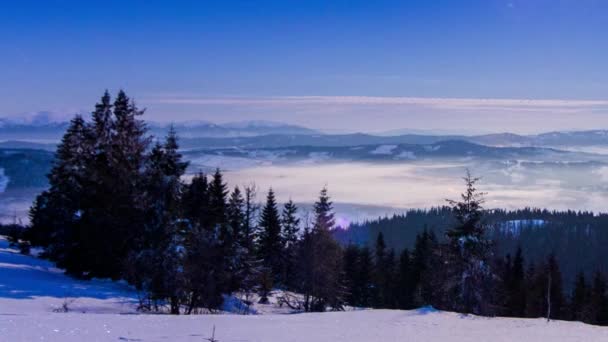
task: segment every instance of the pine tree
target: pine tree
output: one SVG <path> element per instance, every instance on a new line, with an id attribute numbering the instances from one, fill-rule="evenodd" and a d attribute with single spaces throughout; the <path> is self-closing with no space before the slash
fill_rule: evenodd
<path id="1" fill-rule="evenodd" d="M 267 196 L 266 203 L 262 210 L 260 221 L 258 225 L 259 229 L 258 254 L 266 269 L 265 278 L 266 290 L 270 290 L 268 284 L 273 283 L 283 284 L 283 279 L 281 279 L 282 272 L 283 250 L 283 242 L 281 236 L 281 227 L 278 208 L 273 190 L 270 189 Z"/>
<path id="2" fill-rule="evenodd" d="M 551 254 L 547 260 L 546 273 L 548 277 L 546 286 L 547 290 L 545 297 L 547 301 L 546 316 L 550 319 L 560 319 L 565 318 L 563 314 L 563 310 L 566 304 L 563 292 L 562 277 L 557 260 L 554 254 Z"/>
<path id="3" fill-rule="evenodd" d="M 506 279 L 507 315 L 515 317 L 524 317 L 525 313 L 526 301 L 525 274 L 524 267 L 524 262 L 521 248 L 519 246 L 511 267 L 510 268 L 510 276 Z"/>
<path id="4" fill-rule="evenodd" d="M 206 220 L 209 215 L 208 211 L 209 209 L 209 189 L 207 178 L 201 171 L 192 178 L 191 183 L 187 186 L 183 195 L 182 202 L 183 213 L 186 219 L 189 220 L 190 224 L 204 227 Z"/>
<path id="5" fill-rule="evenodd" d="M 413 282 L 412 263 L 410 253 L 408 249 L 404 249 L 401 254 L 399 260 L 399 265 L 396 294 L 398 303 L 398 308 L 408 310 L 413 308 L 413 297 L 415 285 Z"/>
<path id="6" fill-rule="evenodd" d="M 438 287 L 435 280 L 434 273 L 440 272 L 441 268 L 435 268 L 437 263 L 435 255 L 438 245 L 435 235 L 431 232 L 425 229 L 422 233 L 418 234 L 416 238 L 414 249 L 412 253 L 412 281 L 414 288 L 413 298 L 415 306 L 421 306 L 441 304 L 440 297 L 442 296 L 438 293 Z"/>
<path id="7" fill-rule="evenodd" d="M 300 220 L 297 216 L 297 207 L 290 199 L 284 206 L 282 211 L 281 222 L 282 230 L 281 235 L 284 252 L 283 250 L 282 271 L 283 269 L 282 278 L 288 288 L 294 288 L 296 280 L 295 274 L 297 261 L 297 250 L 300 226 Z"/>
<path id="8" fill-rule="evenodd" d="M 222 240 L 227 236 L 227 223 L 226 210 L 228 190 L 226 185 L 223 181 L 223 176 L 220 170 L 218 168 L 213 176 L 211 183 L 209 185 L 209 210 L 206 225 L 208 229 L 212 229 L 218 231 Z"/>
<path id="9" fill-rule="evenodd" d="M 81 266 L 82 258 L 85 251 L 81 241 L 84 227 L 80 224 L 82 212 L 82 197 L 85 191 L 85 178 L 88 172 L 85 162 L 89 157 L 91 149 L 87 139 L 88 135 L 88 128 L 82 116 L 76 116 L 70 123 L 67 131 L 57 149 L 56 158 L 49 176 L 49 189 L 38 196 L 30 211 L 31 227 L 27 234 L 34 245 L 46 247 L 46 255 L 61 267 L 67 268 L 69 273 L 80 276 L 84 270 Z"/>
<path id="10" fill-rule="evenodd" d="M 585 278 L 584 273 L 580 272 L 577 276 L 576 280 L 572 294 L 569 311 L 570 311 L 571 319 L 580 321 L 585 322 L 590 318 L 587 313 L 587 305 L 589 298 L 590 293 Z"/>
<path id="11" fill-rule="evenodd" d="M 588 303 L 587 322 L 591 324 L 604 325 L 602 326 L 608 325 L 608 297 L 606 280 L 604 275 L 600 272 L 595 272 L 592 285 L 590 290 Z"/>
<path id="12" fill-rule="evenodd" d="M 356 287 L 358 291 L 358 305 L 362 307 L 371 307 L 373 303 L 373 295 L 372 291 L 373 287 L 373 259 L 371 250 L 367 246 L 360 248 L 359 255 L 359 267 L 356 279 Z"/>
<path id="13" fill-rule="evenodd" d="M 359 306 L 359 295 L 357 285 L 357 278 L 359 270 L 359 249 L 355 244 L 350 244 L 344 249 L 343 256 L 344 278 L 344 284 L 346 289 L 345 302 L 347 304 L 355 307 Z"/>
<path id="14" fill-rule="evenodd" d="M 314 206 L 314 224 L 311 230 L 305 228 L 302 244 L 300 258 L 303 262 L 300 269 L 302 289 L 305 298 L 303 307 L 307 311 L 325 311 L 328 307 L 334 310 L 343 310 L 344 292 L 342 269 L 342 252 L 340 247 L 330 234 L 335 225 L 332 203 L 325 188 L 321 192 L 319 199 Z"/>
<path id="15" fill-rule="evenodd" d="M 244 205 L 243 203 L 243 224 L 242 233 L 240 237 L 240 244 L 243 249 L 242 263 L 242 267 L 239 272 L 240 284 L 240 289 L 244 296 L 244 301 L 247 305 L 251 305 L 251 295 L 260 290 L 260 280 L 262 276 L 263 267 L 262 262 L 257 255 L 257 247 L 255 239 L 257 230 L 256 223 L 257 214 L 259 207 L 255 201 L 256 197 L 256 190 L 254 185 L 245 187 Z"/>
<path id="16" fill-rule="evenodd" d="M 175 315 L 180 313 L 180 306 L 184 298 L 184 276 L 182 270 L 183 259 L 185 255 L 184 234 L 181 219 L 181 206 L 183 186 L 181 179 L 187 167 L 187 163 L 182 161 L 182 157 L 178 150 L 177 136 L 172 129 L 163 145 L 158 144 L 153 147 L 142 183 L 145 187 L 145 195 L 142 199 L 145 208 L 143 234 L 139 243 L 139 250 L 131 253 L 131 269 L 130 280 L 149 295 L 153 301 L 168 301 L 170 305 L 170 312 Z"/>
<path id="17" fill-rule="evenodd" d="M 459 201 L 447 200 L 451 207 L 458 225 L 446 232 L 449 242 L 447 248 L 446 280 L 445 284 L 446 292 L 451 300 L 449 304 L 450 308 L 459 312 L 479 314 L 490 314 L 491 291 L 488 287 L 491 283 L 493 277 L 489 262 L 490 256 L 490 241 L 485 238 L 485 226 L 480 222 L 483 214 L 484 193 L 479 193 L 475 187 L 480 178 L 473 178 L 468 170 L 464 178 L 466 189 Z"/>
<path id="18" fill-rule="evenodd" d="M 386 246 L 382 232 L 380 232 L 377 237 L 375 248 L 374 282 L 375 294 L 374 307 L 381 308 L 385 308 L 388 301 L 389 292 L 388 294 L 387 292 L 389 280 L 386 250 Z"/>
<path id="19" fill-rule="evenodd" d="M 187 313 L 194 313 L 199 307 L 214 312 L 220 307 L 223 301 L 222 295 L 229 292 L 232 286 L 231 275 L 227 266 L 229 264 L 224 252 L 225 244 L 222 238 L 226 236 L 228 222 L 226 212 L 226 199 L 227 191 L 220 171 L 216 169 L 211 185 L 207 183 L 206 176 L 200 174 L 194 177 L 187 189 L 183 204 L 188 224 L 186 235 L 186 255 L 184 259 L 184 272 L 187 291 Z"/>
<path id="20" fill-rule="evenodd" d="M 244 199 L 238 186 L 237 185 L 232 192 L 228 201 L 227 208 L 227 216 L 229 231 L 227 238 L 224 242 L 224 253 L 230 260 L 228 265 L 231 272 L 231 291 L 237 291 L 241 286 L 242 278 L 244 277 L 243 272 L 247 256 L 247 252 L 241 243 L 243 240 L 243 228 L 245 223 L 244 204 Z"/>

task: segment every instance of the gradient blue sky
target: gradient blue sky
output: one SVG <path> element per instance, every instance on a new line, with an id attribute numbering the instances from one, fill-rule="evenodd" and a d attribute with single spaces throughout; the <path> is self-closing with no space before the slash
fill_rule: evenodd
<path id="1" fill-rule="evenodd" d="M 534 132 L 555 129 L 608 128 L 608 1 L 595 0 L 363 1 L 55 1 L 0 1 L 0 117 L 29 117 L 40 111 L 50 111 L 59 116 L 90 110 L 104 89 L 123 88 L 148 110 L 147 119 L 158 121 L 202 120 L 220 122 L 246 120 L 275 120 L 340 131 L 377 131 L 401 128 L 438 130 Z"/>

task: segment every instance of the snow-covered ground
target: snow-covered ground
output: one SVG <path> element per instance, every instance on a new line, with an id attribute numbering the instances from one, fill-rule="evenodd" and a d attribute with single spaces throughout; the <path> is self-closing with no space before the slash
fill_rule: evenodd
<path id="1" fill-rule="evenodd" d="M 0 237 L 0 341 L 87 341 L 208 341 L 215 327 L 215 340 L 222 342 L 252 342 L 327 341 L 338 342 L 401 341 L 457 342 L 548 341 L 608 341 L 608 329 L 572 322 L 547 321 L 540 319 L 483 318 L 424 309 L 409 311 L 383 310 L 360 310 L 356 311 L 312 314 L 277 314 L 282 309 L 256 308 L 260 315 L 236 315 L 232 314 L 212 315 L 174 316 L 136 313 L 136 294 L 126 285 L 97 280 L 89 282 L 73 280 L 47 262 L 31 257 L 20 255 L 8 248 L 5 240 Z M 67 299 L 71 312 L 56 312 Z"/>

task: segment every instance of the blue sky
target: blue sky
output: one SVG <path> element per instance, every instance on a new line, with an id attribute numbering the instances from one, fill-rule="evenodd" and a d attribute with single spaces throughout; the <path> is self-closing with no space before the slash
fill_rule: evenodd
<path id="1" fill-rule="evenodd" d="M 288 122 L 337 131 L 378 131 L 399 128 L 438 130 L 534 132 L 555 129 L 608 128 L 608 2 L 599 0 L 469 1 L 200 1 L 0 1 L 0 116 L 25 117 L 40 111 L 52 111 L 59 116 L 90 110 L 104 89 L 124 89 L 148 110 L 146 118 L 157 121 L 205 120 L 218 122 L 261 119 Z"/>

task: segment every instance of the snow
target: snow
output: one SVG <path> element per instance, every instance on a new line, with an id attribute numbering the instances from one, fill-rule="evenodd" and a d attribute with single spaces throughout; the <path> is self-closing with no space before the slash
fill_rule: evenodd
<path id="1" fill-rule="evenodd" d="M 136 294 L 127 284 L 105 280 L 80 281 L 66 276 L 61 269 L 55 268 L 53 264 L 44 260 L 19 254 L 16 250 L 8 248 L 8 244 L 5 238 L 0 237 L 0 315 L 18 315 L 31 312 L 48 313 L 61 308 L 64 302 L 69 302 L 72 310 L 80 312 L 93 313 L 135 313 L 137 303 Z"/>
<path id="2" fill-rule="evenodd" d="M 541 219 L 529 219 L 527 220 L 513 220 L 505 221 L 503 224 L 499 225 L 499 229 L 504 232 L 508 232 L 508 233 L 516 236 L 520 234 L 522 229 L 527 228 L 538 228 L 543 226 L 547 223 Z"/>
<path id="3" fill-rule="evenodd" d="M 380 145 L 375 149 L 371 151 L 370 150 L 370 154 L 377 155 L 389 155 L 393 153 L 393 150 L 398 146 L 396 145 Z"/>
<path id="4" fill-rule="evenodd" d="M 231 314 L 176 316 L 136 313 L 136 294 L 125 284 L 99 280 L 79 281 L 66 276 L 58 269 L 46 261 L 22 255 L 7 247 L 6 240 L 0 237 L 0 341 L 60 341 L 64 342 L 127 341 L 207 341 L 215 330 L 215 340 L 222 342 L 293 342 L 326 341 L 338 342 L 399 341 L 459 342 L 488 341 L 502 342 L 513 341 L 539 342 L 544 341 L 608 341 L 608 328 L 592 326 L 575 322 L 547 321 L 542 319 L 485 318 L 438 311 L 430 307 L 409 311 L 387 310 L 358 310 L 343 312 L 300 314 L 288 314 L 274 302 L 267 306 L 255 305 L 256 315 L 239 315 Z M 71 303 L 69 313 L 57 312 L 67 297 Z M 225 305 L 236 306 L 235 299 L 231 298 Z"/>
<path id="5" fill-rule="evenodd" d="M 0 316 L 0 332 L 6 341 L 119 341 L 203 341 L 211 337 L 214 327 L 216 340 L 223 342 L 248 341 L 271 342 L 342 341 L 358 342 L 379 341 L 450 341 L 454 342 L 483 341 L 526 341 L 530 342 L 553 341 L 573 342 L 586 341 L 608 341 L 608 329 L 570 322 L 547 322 L 542 319 L 496 319 L 463 316 L 459 314 L 440 312 L 381 310 L 287 315 L 242 316 L 238 315 L 205 315 L 193 316 L 82 314 L 34 314 L 18 316 Z"/>

